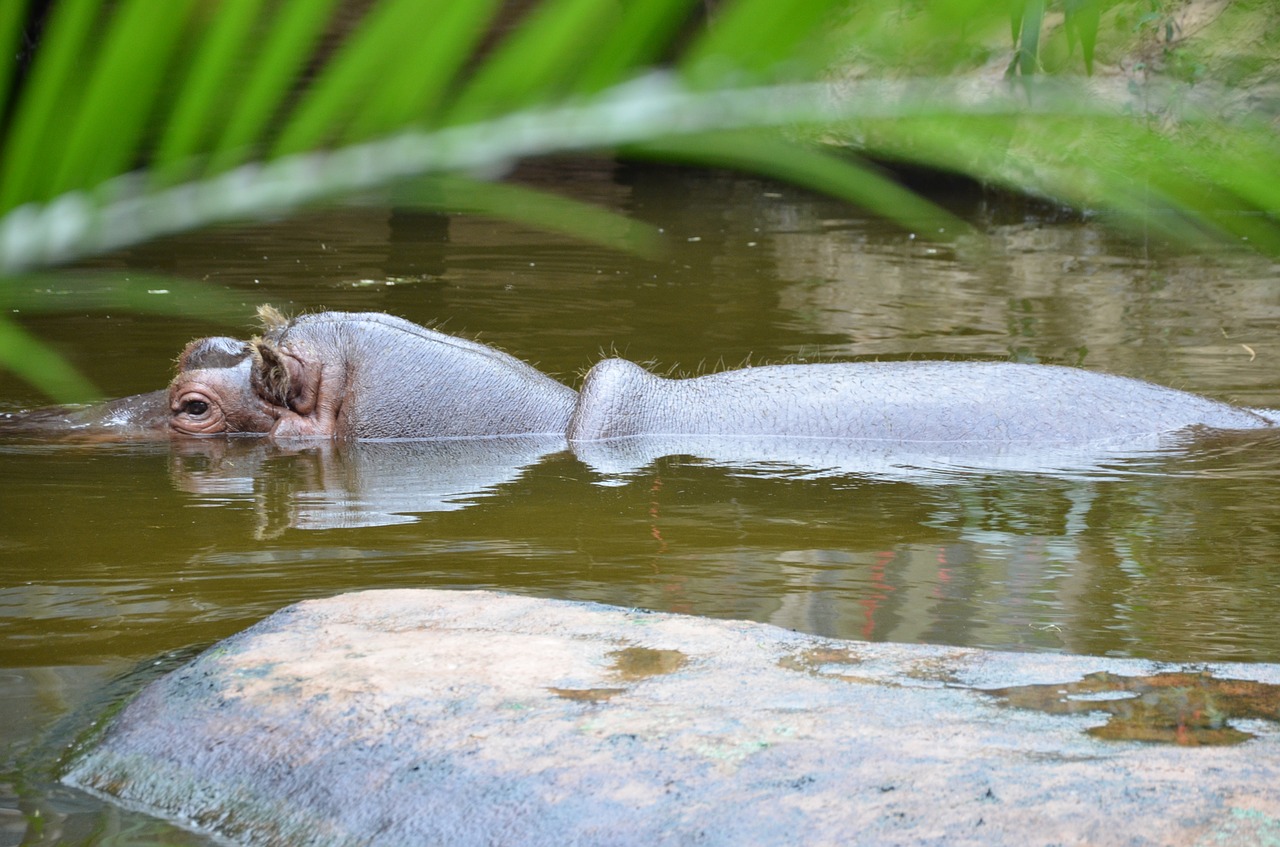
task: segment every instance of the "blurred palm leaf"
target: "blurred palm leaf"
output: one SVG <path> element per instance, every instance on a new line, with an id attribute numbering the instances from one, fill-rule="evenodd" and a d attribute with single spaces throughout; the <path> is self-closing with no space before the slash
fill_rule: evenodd
<path id="1" fill-rule="evenodd" d="M 196 283 L 136 273 L 124 278 L 97 273 L 62 272 L 54 276 L 46 272 L 37 274 L 22 274 L 8 278 L 0 288 L 0 364 L 53 397 L 65 401 L 85 400 L 94 397 L 94 387 L 52 346 L 43 342 L 10 317 L 14 313 L 110 311 L 171 316 L 198 314 L 212 320 L 231 320 L 242 315 L 243 306 L 238 298 Z"/>
<path id="2" fill-rule="evenodd" d="M 396 201 L 454 209 L 470 193 L 468 208 L 520 218 L 626 249 L 652 249 L 656 234 L 592 208 L 462 180 L 499 172 L 519 158 L 557 152 L 604 150 L 750 169 L 830 192 L 905 224 L 923 220 L 956 231 L 964 226 L 865 163 L 815 142 L 834 140 L 873 159 L 918 163 L 1111 214 L 1117 220 L 1178 237 L 1246 238 L 1256 248 L 1280 252 L 1280 157 L 1271 128 L 1181 108 L 1173 133 L 1164 126 L 1187 90 L 1144 89 L 1141 103 L 1101 99 L 1079 78 L 1046 74 L 1039 54 L 1053 30 L 1054 2 L 1018 0 L 1011 6 L 966 0 L 914 4 L 893 0 L 722 0 L 704 22 L 702 2 L 684 0 L 540 0 L 517 16 L 497 0 L 308 0 L 164 0 L 55 0 L 26 73 L 0 67 L 0 274 L 56 265 L 184 228 L 274 214 L 435 173 L 434 189 L 417 182 Z M 1062 0 L 1068 20 L 1061 34 L 1093 69 L 1101 0 Z M 0 48 L 15 56 L 40 3 L 0 2 Z M 984 69 L 1004 65 L 991 46 L 1011 25 L 1015 41 L 1004 49 L 1021 73 L 1015 88 Z M 16 368 L 33 347 L 12 334 L 0 348 L 0 367 Z"/>

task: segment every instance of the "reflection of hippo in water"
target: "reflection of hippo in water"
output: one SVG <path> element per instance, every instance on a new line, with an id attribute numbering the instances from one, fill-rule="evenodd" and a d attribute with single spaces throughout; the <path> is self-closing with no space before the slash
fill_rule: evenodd
<path id="1" fill-rule="evenodd" d="M 308 437 L 351 439 L 430 438 L 555 434 L 575 445 L 629 437 L 811 438 L 899 443 L 942 442 L 953 445 L 1076 444 L 1151 436 L 1196 427 L 1248 430 L 1276 425 L 1275 412 L 1235 407 L 1192 394 L 1131 379 L 1063 367 L 1001 363 L 927 362 L 842 363 L 753 367 L 687 379 L 663 379 L 621 359 L 603 360 L 588 372 L 580 394 L 502 352 L 382 314 L 320 313 L 287 320 L 265 308 L 266 333 L 250 341 L 211 337 L 192 342 L 183 353 L 170 388 L 70 413 L 38 413 L 11 421 L 17 427 L 140 435 L 164 431 L 175 435 L 268 434 L 277 438 Z"/>

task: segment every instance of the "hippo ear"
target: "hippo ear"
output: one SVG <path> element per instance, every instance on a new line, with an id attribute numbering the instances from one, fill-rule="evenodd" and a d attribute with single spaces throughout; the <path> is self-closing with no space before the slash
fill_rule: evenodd
<path id="1" fill-rule="evenodd" d="M 255 359 L 251 377 L 251 383 L 255 392 L 261 397 L 276 406 L 289 407 L 302 389 L 291 367 L 292 362 L 271 343 L 259 338 L 252 341 L 253 353 Z"/>

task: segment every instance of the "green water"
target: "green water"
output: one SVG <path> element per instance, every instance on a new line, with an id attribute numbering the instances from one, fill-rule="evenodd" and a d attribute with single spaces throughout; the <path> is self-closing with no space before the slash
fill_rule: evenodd
<path id="1" fill-rule="evenodd" d="M 748 618 L 827 636 L 1200 661 L 1280 661 L 1279 438 L 1208 438 L 1181 449 L 1109 459 L 1059 473 L 1032 463 L 1010 471 L 948 463 L 827 469 L 669 457 L 619 469 L 594 464 L 556 444 L 508 444 L 478 451 L 402 445 L 285 450 L 249 441 L 127 445 L 0 444 L 0 845 L 204 843 L 200 838 L 56 785 L 58 758 L 102 711 L 155 674 L 294 601 L 368 587 L 485 588 L 727 618 Z M 1059 220 L 973 195 L 946 197 L 980 232 L 954 243 L 931 231 L 903 232 L 789 187 L 704 172 L 577 163 L 527 168 L 526 180 L 619 209 L 663 229 L 669 253 L 649 260 L 487 219 L 355 207 L 294 222 L 205 232 L 113 256 L 97 265 L 120 276 L 150 272 L 204 280 L 244 306 L 181 320 L 93 311 L 17 315 L 113 396 L 163 387 L 179 350 L 192 336 L 248 333 L 255 305 L 385 311 L 494 344 L 573 385 L 602 354 L 618 354 L 665 372 L 693 373 L 746 362 L 938 357 L 1053 362 L 1130 375 L 1248 405 L 1280 407 L 1280 275 L 1273 262 L 1237 256 L 1175 253 L 1163 246 L 1117 240 L 1096 224 Z M 0 375 L 0 412 L 42 402 L 28 386 Z M 56 286 L 40 283 L 50 304 L 66 301 Z"/>

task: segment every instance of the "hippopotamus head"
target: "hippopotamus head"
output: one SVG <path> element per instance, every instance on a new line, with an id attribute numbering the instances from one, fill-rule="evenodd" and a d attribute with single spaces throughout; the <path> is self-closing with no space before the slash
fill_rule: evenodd
<path id="1" fill-rule="evenodd" d="M 165 394 L 167 410 L 166 424 L 175 434 L 186 435 L 233 434 L 243 433 L 260 434 L 269 432 L 277 419 L 272 404 L 255 392 L 255 369 L 260 368 L 261 355 L 253 343 L 225 337 L 201 338 L 188 344 L 179 358 L 178 372 Z"/>
<path id="2" fill-rule="evenodd" d="M 79 410 L 48 410 L 11 417 L 3 431 L 65 431 L 91 437 L 144 437 L 161 433 L 177 436 L 242 435 L 367 439 L 469 437 L 564 433 L 577 393 L 511 356 L 483 345 L 429 330 L 404 320 L 377 313 L 320 313 L 286 319 L 269 306 L 259 310 L 265 332 L 247 341 L 222 337 L 202 338 L 189 343 L 178 360 L 178 372 L 167 389 Z"/>

